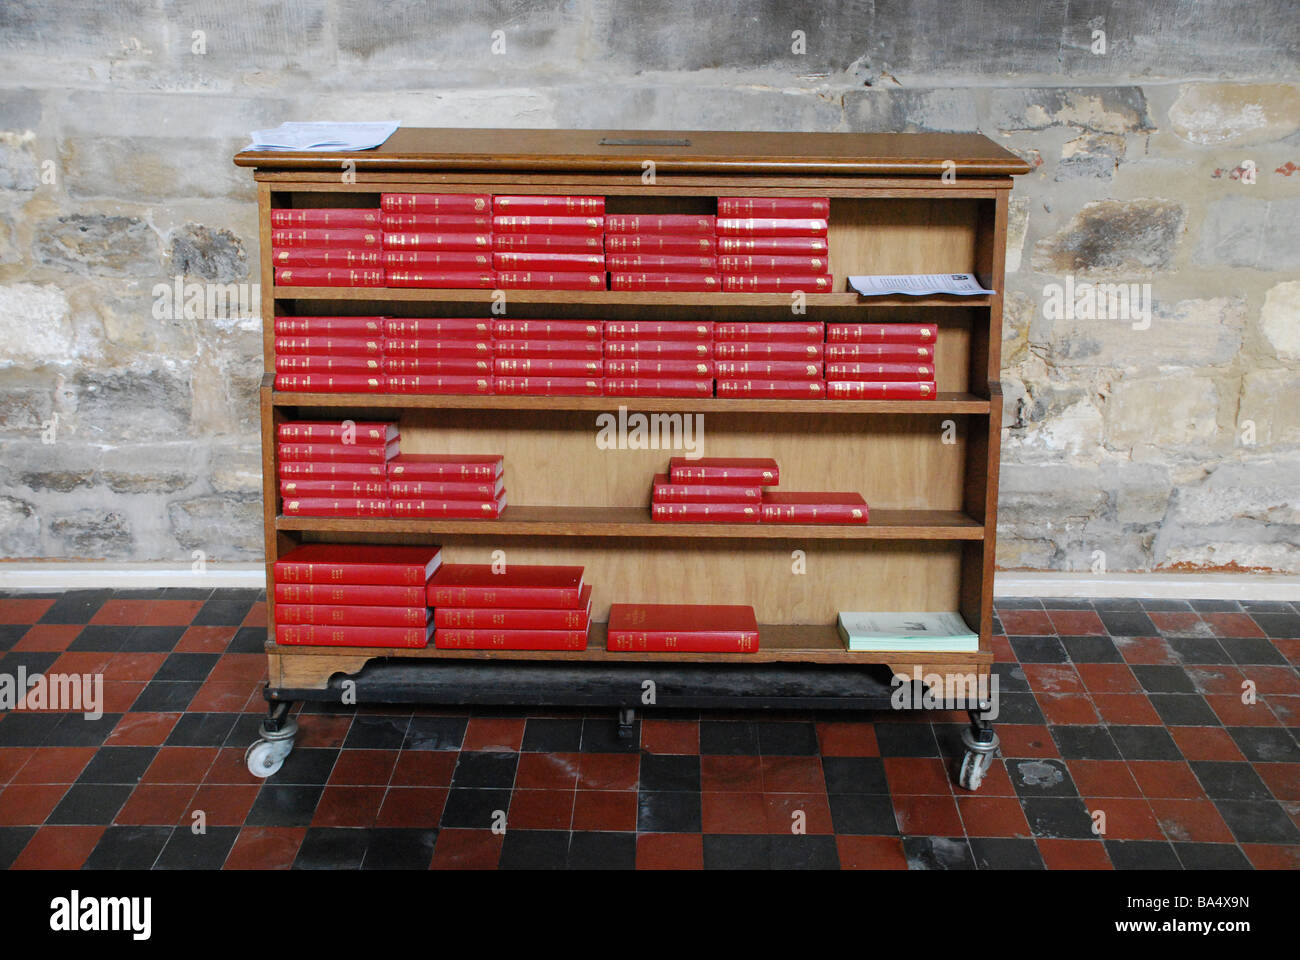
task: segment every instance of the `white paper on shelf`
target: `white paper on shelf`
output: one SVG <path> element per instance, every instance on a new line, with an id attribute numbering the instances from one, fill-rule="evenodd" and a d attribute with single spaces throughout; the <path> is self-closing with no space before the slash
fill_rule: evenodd
<path id="1" fill-rule="evenodd" d="M 849 650 L 931 650 L 945 652 L 969 651 L 978 649 L 978 635 L 970 630 L 961 615 L 955 612 L 840 612 L 837 627 Z"/>
<path id="2" fill-rule="evenodd" d="M 384 143 L 400 125 L 396 122 L 285 122 L 275 128 L 253 131 L 251 144 L 244 149 L 251 150 L 303 151 L 323 150 L 340 151 L 355 151 L 371 149 Z"/>
<path id="3" fill-rule="evenodd" d="M 862 296 L 908 295 L 913 296 L 924 296 L 940 294 L 961 295 L 987 295 L 995 292 L 982 288 L 973 275 L 957 274 L 876 275 L 849 276 L 849 284 Z"/>

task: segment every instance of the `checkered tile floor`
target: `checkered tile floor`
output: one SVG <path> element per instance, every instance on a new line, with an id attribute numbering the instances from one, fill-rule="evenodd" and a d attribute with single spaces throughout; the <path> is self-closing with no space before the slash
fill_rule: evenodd
<path id="1" fill-rule="evenodd" d="M 843 715 L 722 713 L 646 715 L 631 742 L 618 740 L 611 714 L 303 707 L 296 748 L 276 777 L 261 782 L 247 772 L 242 757 L 263 715 L 265 604 L 256 590 L 0 594 L 0 673 L 103 673 L 104 718 L 23 710 L 0 714 L 0 866 L 11 868 L 681 867 L 836 868 L 1300 868 L 1300 609 L 1288 603 L 1003 600 L 995 624 L 1002 751 L 980 792 L 971 795 L 950 783 L 965 716 L 955 713 Z M 490 828 L 499 810 L 507 820 L 504 835 Z"/>

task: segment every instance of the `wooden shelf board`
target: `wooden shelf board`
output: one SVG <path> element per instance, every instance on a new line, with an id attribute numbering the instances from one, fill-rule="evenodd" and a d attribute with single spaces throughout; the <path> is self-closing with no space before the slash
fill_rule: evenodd
<path id="1" fill-rule="evenodd" d="M 508 505 L 501 518 L 492 520 L 456 519 L 415 519 L 375 517 L 304 517 L 279 515 L 276 519 L 276 530 L 331 532 L 447 535 L 454 534 L 635 537 L 642 538 L 898 540 L 983 540 L 984 526 L 959 511 L 923 510 L 871 510 L 870 524 L 704 523 L 657 522 L 650 519 L 648 507 L 588 507 Z"/>

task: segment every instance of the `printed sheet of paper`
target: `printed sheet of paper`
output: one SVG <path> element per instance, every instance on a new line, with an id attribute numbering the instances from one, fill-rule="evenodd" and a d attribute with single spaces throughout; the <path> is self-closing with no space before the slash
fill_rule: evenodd
<path id="1" fill-rule="evenodd" d="M 252 143 L 245 149 L 252 150 L 307 151 L 318 150 L 341 151 L 354 151 L 371 149 L 384 143 L 400 125 L 396 122 L 286 122 L 275 128 L 252 131 Z"/>
<path id="2" fill-rule="evenodd" d="M 916 274 L 912 275 L 877 275 L 849 276 L 849 284 L 862 296 L 908 295 L 913 296 L 927 296 L 939 294 L 962 295 L 987 295 L 995 292 L 981 287 L 975 277 L 969 274 Z"/>

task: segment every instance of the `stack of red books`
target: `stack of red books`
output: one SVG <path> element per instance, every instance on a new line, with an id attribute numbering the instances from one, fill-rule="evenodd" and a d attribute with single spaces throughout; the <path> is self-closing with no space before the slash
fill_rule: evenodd
<path id="1" fill-rule="evenodd" d="M 600 320 L 571 320 L 522 319 L 493 321 L 495 358 L 494 369 L 497 393 L 512 395 L 560 396 L 599 396 L 602 392 L 602 351 L 604 322 Z"/>
<path id="2" fill-rule="evenodd" d="M 432 628 L 426 586 L 442 562 L 440 547 L 312 543 L 293 549 L 273 564 L 275 633 L 278 644 L 418 648 L 427 647 Z"/>
<path id="3" fill-rule="evenodd" d="M 726 292 L 832 292 L 833 286 L 828 257 L 828 231 L 829 199 L 796 197 L 719 197 L 717 231 L 722 288 Z"/>
<path id="4" fill-rule="evenodd" d="M 717 396 L 721 398 L 765 398 L 822 399 L 827 395 L 823 371 L 824 323 L 811 321 L 796 322 L 729 322 L 716 324 L 714 332 L 714 348 L 717 359 Z"/>
<path id="5" fill-rule="evenodd" d="M 755 653 L 759 646 L 758 629 L 753 607 L 746 605 L 618 604 L 612 604 L 607 635 L 607 651 L 680 653 L 686 652 Z"/>
<path id="6" fill-rule="evenodd" d="M 485 194 L 449 193 L 440 194 L 384 193 L 381 198 L 384 228 L 383 246 L 386 285 L 393 287 L 469 288 L 496 288 L 496 276 L 491 262 L 492 238 L 491 197 Z"/>
<path id="7" fill-rule="evenodd" d="M 495 195 L 492 200 L 494 237 L 493 264 L 498 274 L 499 287 L 506 289 L 549 289 L 606 290 L 603 253 L 605 226 L 605 198 L 600 196 L 537 196 Z"/>
<path id="8" fill-rule="evenodd" d="M 653 481 L 651 515 L 655 522 L 759 522 L 761 518 L 762 487 L 779 483 L 779 467 L 775 460 L 768 458 L 703 458 L 694 460 L 674 456 L 669 463 L 669 474 L 656 474 Z"/>
<path id="9" fill-rule="evenodd" d="M 503 457 L 499 455 L 444 455 L 402 454 L 388 462 L 387 474 L 392 516 L 396 518 L 497 519 L 506 507 L 503 467 Z"/>
<path id="10" fill-rule="evenodd" d="M 376 316 L 277 316 L 274 321 L 275 390 L 298 392 L 382 392 L 384 388 L 384 339 L 383 318 Z"/>
<path id="11" fill-rule="evenodd" d="M 384 363 L 387 391 L 394 393 L 444 394 L 470 394 L 491 395 L 494 391 L 491 321 L 483 318 L 405 318 L 387 317 L 385 321 Z"/>
<path id="12" fill-rule="evenodd" d="M 278 472 L 283 514 L 291 516 L 388 516 L 390 512 L 387 479 L 387 465 L 399 452 L 400 434 L 396 424 L 388 422 L 351 422 L 287 421 L 278 426 Z"/>
<path id="13" fill-rule="evenodd" d="M 894 323 L 827 324 L 826 375 L 828 396 L 834 399 L 902 399 L 919 400 L 934 399 L 937 395 L 934 361 L 938 327 L 934 324 Z"/>
<path id="14" fill-rule="evenodd" d="M 434 607 L 434 644 L 438 649 L 586 650 L 591 610 L 591 587 L 584 584 L 582 566 L 544 566 L 511 564 L 499 571 L 486 564 L 446 564 L 428 584 L 428 603 Z"/>
<path id="15" fill-rule="evenodd" d="M 610 273 L 610 289 L 618 291 L 691 291 L 720 292 L 722 288 L 718 272 L 715 232 L 716 216 L 679 214 L 663 215 L 634 215 L 609 215 L 605 242 L 606 268 Z"/>
<path id="16" fill-rule="evenodd" d="M 383 238 L 380 210 L 376 208 L 326 208 L 286 209 L 271 210 L 271 238 L 275 285 L 283 286 L 383 287 L 385 280 L 381 257 Z"/>
<path id="17" fill-rule="evenodd" d="M 607 321 L 605 325 L 605 394 L 609 396 L 712 397 L 714 385 L 713 340 L 715 325 L 713 321 Z"/>

